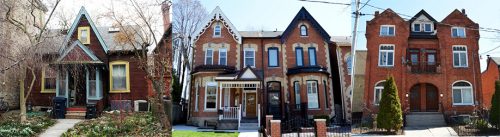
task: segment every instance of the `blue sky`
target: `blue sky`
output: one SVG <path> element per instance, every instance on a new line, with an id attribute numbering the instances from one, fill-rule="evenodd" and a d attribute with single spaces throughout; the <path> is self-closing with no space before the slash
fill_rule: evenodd
<path id="1" fill-rule="evenodd" d="M 406 0 L 371 0 L 368 4 L 383 8 L 390 8 L 396 12 L 403 14 L 412 16 L 418 13 L 422 9 L 426 10 L 430 15 L 438 21 L 441 21 L 455 9 L 465 9 L 469 18 L 478 23 L 480 27 L 493 28 L 500 29 L 500 6 L 500 1 L 496 0 L 482 0 L 480 1 L 474 0 Z M 479 52 L 482 56 L 481 65 L 482 70 L 486 69 L 486 55 L 488 54 L 492 56 L 500 57 L 500 48 L 491 52 L 486 54 L 482 54 L 483 53 L 500 45 L 500 35 L 496 33 L 480 31 Z M 366 22 L 372 19 L 373 15 L 367 15 L 360 18 L 358 26 L 358 43 L 356 49 L 361 50 L 366 50 L 366 40 L 364 35 L 366 26 Z M 365 6 L 361 11 L 362 13 L 371 14 L 378 10 L 369 6 Z M 362 4 L 368 0 L 361 0 Z"/>
<path id="2" fill-rule="evenodd" d="M 321 25 L 331 36 L 350 36 L 352 32 L 351 29 L 351 18 L 350 13 L 352 12 L 350 6 L 307 2 L 295 0 L 215 0 L 199 0 L 205 7 L 209 14 L 218 5 L 238 31 L 259 30 L 273 30 L 284 31 L 294 17 L 298 12 L 303 5 Z M 350 3 L 350 0 L 326 0 L 324 1 L 335 2 Z"/>

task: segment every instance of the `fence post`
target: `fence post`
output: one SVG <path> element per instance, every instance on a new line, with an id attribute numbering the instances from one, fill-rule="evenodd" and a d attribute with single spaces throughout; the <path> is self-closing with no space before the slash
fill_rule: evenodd
<path id="1" fill-rule="evenodd" d="M 273 120 L 269 121 L 271 122 L 271 137 L 281 137 L 281 121 L 279 120 Z"/>
<path id="2" fill-rule="evenodd" d="M 315 123 L 316 131 L 316 137 L 326 137 L 327 132 L 326 127 L 327 129 L 326 124 L 326 119 L 314 119 Z"/>

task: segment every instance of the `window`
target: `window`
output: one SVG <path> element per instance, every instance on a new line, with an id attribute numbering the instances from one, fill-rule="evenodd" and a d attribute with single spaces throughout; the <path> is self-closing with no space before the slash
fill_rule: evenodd
<path id="1" fill-rule="evenodd" d="M 279 62 L 278 52 L 278 48 L 272 47 L 274 48 L 269 48 L 268 51 L 268 66 L 271 67 L 278 67 L 279 65 L 278 60 Z"/>
<path id="2" fill-rule="evenodd" d="M 68 82 L 68 77 L 67 73 L 69 73 L 65 70 L 66 71 L 59 71 L 59 76 L 58 74 L 59 80 L 59 87 L 57 95 L 59 97 L 66 97 L 66 93 L 68 85 L 67 86 Z"/>
<path id="3" fill-rule="evenodd" d="M 316 48 L 308 48 L 309 60 L 310 67 L 311 66 L 315 66 L 317 65 L 316 58 Z"/>
<path id="4" fill-rule="evenodd" d="M 224 107 L 230 107 L 230 93 L 229 89 L 231 88 L 225 88 L 223 89 L 224 95 L 224 105 L 223 103 Z"/>
<path id="5" fill-rule="evenodd" d="M 300 87 L 300 83 L 299 81 L 295 81 L 294 83 L 294 87 L 295 101 L 296 109 L 300 109 L 301 102 Z"/>
<path id="6" fill-rule="evenodd" d="M 90 27 L 79 27 L 78 30 L 78 38 L 82 44 L 90 44 Z"/>
<path id="7" fill-rule="evenodd" d="M 452 27 L 452 37 L 457 38 L 464 38 L 466 37 L 465 28 L 461 27 Z"/>
<path id="8" fill-rule="evenodd" d="M 433 28 L 432 29 L 432 24 L 430 23 L 424 23 L 424 32 L 432 32 Z"/>
<path id="9" fill-rule="evenodd" d="M 56 88 L 56 84 L 57 72 L 54 68 L 48 66 L 42 69 L 42 81 L 41 85 L 42 89 L 41 88 L 41 93 L 55 93 Z"/>
<path id="10" fill-rule="evenodd" d="M 307 88 L 308 104 L 308 108 L 319 108 L 318 97 L 318 92 L 317 81 L 307 81 Z"/>
<path id="11" fill-rule="evenodd" d="M 392 67 L 394 64 L 394 45 L 381 45 L 379 51 L 379 66 L 386 67 Z"/>
<path id="12" fill-rule="evenodd" d="M 348 75 L 351 75 L 352 73 L 352 64 L 353 66 L 352 61 L 352 55 L 348 55 L 347 60 L 346 58 L 347 71 Z"/>
<path id="13" fill-rule="evenodd" d="M 470 83 L 469 82 L 461 81 L 453 84 L 452 90 L 453 92 L 453 105 L 472 105 L 473 103 L 473 98 L 472 87 Z"/>
<path id="14" fill-rule="evenodd" d="M 101 88 L 100 88 L 102 84 L 100 81 L 101 81 L 100 77 L 100 73 L 99 69 L 90 67 L 92 68 L 90 68 L 87 69 L 87 85 L 88 83 L 87 89 L 87 93 L 88 99 L 100 99 L 102 96 L 102 92 Z"/>
<path id="15" fill-rule="evenodd" d="M 206 48 L 205 59 L 205 64 L 208 65 L 212 65 L 213 63 L 213 49 L 209 48 L 207 50 Z"/>
<path id="16" fill-rule="evenodd" d="M 198 112 L 198 104 L 199 92 L 199 88 L 198 83 L 194 84 L 196 85 L 195 94 L 195 110 L 193 111 Z"/>
<path id="17" fill-rule="evenodd" d="M 308 36 L 307 31 L 307 27 L 305 25 L 301 25 L 300 28 L 300 35 L 303 36 Z"/>
<path id="18" fill-rule="evenodd" d="M 130 92 L 130 86 L 129 67 L 129 63 L 125 61 L 115 61 L 110 63 L 110 84 L 111 82 L 110 89 L 110 93 L 117 93 Z"/>
<path id="19" fill-rule="evenodd" d="M 380 29 L 380 36 L 395 36 L 395 26 L 393 25 L 382 25 Z"/>
<path id="20" fill-rule="evenodd" d="M 255 67 L 255 50 L 252 48 L 245 48 L 244 51 L 244 62 L 245 66 Z"/>
<path id="21" fill-rule="evenodd" d="M 375 105 L 379 105 L 382 95 L 382 92 L 384 88 L 386 82 L 384 81 L 380 81 L 382 82 L 378 82 L 375 86 L 374 95 L 374 103 Z"/>
<path id="22" fill-rule="evenodd" d="M 413 31 L 416 32 L 420 32 L 421 30 L 421 24 L 413 24 Z"/>
<path id="23" fill-rule="evenodd" d="M 227 65 L 227 50 L 225 48 L 221 48 L 220 50 L 219 48 L 219 65 Z"/>
<path id="24" fill-rule="evenodd" d="M 221 27 L 219 23 L 217 23 L 214 28 L 214 37 L 221 37 Z"/>
<path id="25" fill-rule="evenodd" d="M 206 87 L 205 94 L 205 109 L 203 110 L 214 110 L 216 109 L 217 93 L 217 83 L 215 82 L 208 82 Z"/>
<path id="26" fill-rule="evenodd" d="M 467 57 L 467 50 L 465 46 L 453 46 L 453 66 L 456 67 L 466 67 L 468 66 Z"/>
<path id="27" fill-rule="evenodd" d="M 296 66 L 303 66 L 303 49 L 301 47 L 297 47 L 295 51 L 296 53 Z"/>

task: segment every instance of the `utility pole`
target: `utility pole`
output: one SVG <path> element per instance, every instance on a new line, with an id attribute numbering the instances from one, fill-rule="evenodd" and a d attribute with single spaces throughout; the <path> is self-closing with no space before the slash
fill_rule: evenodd
<path id="1" fill-rule="evenodd" d="M 355 7 L 355 13 L 354 11 L 355 16 L 352 36 L 351 51 L 351 64 L 351 72 L 351 91 L 349 91 L 353 94 L 350 94 L 350 103 L 352 107 L 353 99 L 355 79 L 355 73 L 354 73 L 356 68 L 355 65 L 356 60 L 355 51 L 356 44 L 357 38 L 357 29 L 358 21 L 360 14 L 360 7 L 359 9 L 360 0 L 356 0 Z"/>

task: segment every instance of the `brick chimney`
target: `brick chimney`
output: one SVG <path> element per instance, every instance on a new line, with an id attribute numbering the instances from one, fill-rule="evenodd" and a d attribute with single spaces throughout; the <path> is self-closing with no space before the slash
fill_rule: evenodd
<path id="1" fill-rule="evenodd" d="M 375 11 L 375 16 L 374 14 L 375 17 L 379 15 L 379 11 Z"/>
<path id="2" fill-rule="evenodd" d="M 170 20 L 170 9 L 172 4 L 170 0 L 166 0 L 162 2 L 161 7 L 163 19 L 163 24 L 165 32 L 170 26 L 171 21 Z"/>
<path id="3" fill-rule="evenodd" d="M 467 15 L 465 9 L 461 9 L 462 15 L 463 13 L 466 17 Z"/>

